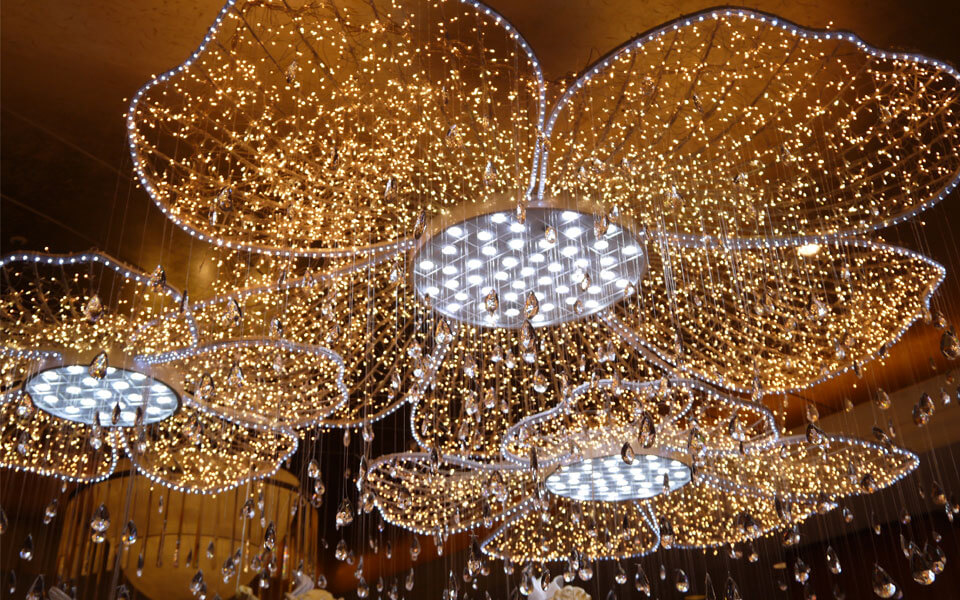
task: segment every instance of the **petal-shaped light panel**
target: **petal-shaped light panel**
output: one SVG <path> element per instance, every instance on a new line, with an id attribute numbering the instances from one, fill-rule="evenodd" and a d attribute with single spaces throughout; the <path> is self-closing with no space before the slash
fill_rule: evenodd
<path id="1" fill-rule="evenodd" d="M 310 256 L 330 256 L 408 246 L 420 214 L 446 216 L 458 204 L 482 203 L 494 195 L 524 196 L 532 188 L 539 127 L 543 120 L 543 84 L 538 63 L 520 35 L 498 14 L 475 1 L 414 4 L 389 0 L 343 0 L 295 5 L 284 1 L 229 0 L 197 50 L 185 63 L 147 83 L 132 99 L 128 114 L 128 131 L 134 167 L 143 185 L 166 216 L 200 239 L 235 248 Z"/>
<path id="2" fill-rule="evenodd" d="M 454 458 L 424 453 L 402 453 L 384 456 L 371 462 L 364 485 L 374 496 L 375 502 L 386 521 L 412 531 L 425 534 L 450 533 L 476 528 L 499 520 L 514 513 L 529 502 L 536 485 L 533 471 L 509 465 L 482 465 Z"/>
<path id="3" fill-rule="evenodd" d="M 613 209 L 645 229 L 692 239 L 735 239 L 737 244 L 756 246 L 813 236 L 829 237 L 866 232 L 901 221 L 945 197 L 960 178 L 960 76 L 951 66 L 917 55 L 875 50 L 850 33 L 807 30 L 772 16 L 741 9 L 718 9 L 686 17 L 633 39 L 588 69 L 564 94 L 548 118 L 549 153 L 542 165 L 541 193 L 547 197 L 567 197 Z"/>
<path id="4" fill-rule="evenodd" d="M 680 548 L 701 548 L 732 544 L 758 538 L 778 528 L 788 527 L 813 515 L 815 506 L 812 502 L 791 504 L 789 514 L 777 514 L 775 497 L 724 489 L 701 480 L 683 487 L 670 494 L 662 495 L 650 501 L 650 507 L 656 516 L 662 535 L 667 529 L 672 534 L 664 544 Z"/>
<path id="5" fill-rule="evenodd" d="M 812 445 L 803 435 L 750 445 L 744 455 L 724 455 L 711 458 L 704 469 L 704 476 L 713 483 L 734 490 L 744 490 L 801 501 L 815 501 L 825 496 L 830 500 L 872 492 L 892 485 L 913 471 L 920 463 L 915 453 L 893 445 L 885 445 L 840 435 L 826 435 L 826 446 Z"/>
<path id="6" fill-rule="evenodd" d="M 557 496 L 550 496 L 546 512 L 550 517 L 545 519 L 542 508 L 527 510 L 510 519 L 482 543 L 483 551 L 491 556 L 511 560 L 517 563 L 566 560 L 578 553 L 586 560 L 624 558 L 644 555 L 656 549 L 660 541 L 659 532 L 646 505 L 638 502 L 578 502 Z"/>
<path id="7" fill-rule="evenodd" d="M 8 391 L 26 382 L 39 368 L 81 363 L 86 367 L 101 351 L 109 355 L 108 363 L 128 363 L 132 357 L 127 334 L 163 313 L 177 310 L 181 295 L 166 283 L 110 257 L 96 252 L 66 255 L 26 252 L 4 256 L 0 261 L 0 359 L 3 377 L 3 390 Z M 189 327 L 185 327 L 176 342 L 184 345 L 192 342 Z"/>
<path id="8" fill-rule="evenodd" d="M 293 343 L 283 339 L 241 338 L 221 341 L 177 352 L 153 363 L 176 372 L 184 388 L 188 389 L 212 411 L 238 423 L 253 423 L 265 426 L 299 428 L 317 424 L 348 402 L 348 390 L 344 382 L 344 366 L 340 356 L 324 347 Z M 152 364 L 148 357 L 144 362 Z"/>
<path id="9" fill-rule="evenodd" d="M 437 320 L 430 310 L 416 302 L 400 256 L 388 255 L 357 262 L 341 261 L 324 270 L 289 276 L 262 285 L 229 290 L 220 295 L 191 302 L 189 315 L 195 321 L 199 344 L 180 348 L 167 342 L 168 332 L 185 328 L 185 316 L 172 312 L 137 333 L 144 363 L 162 363 L 174 360 L 185 353 L 197 354 L 201 347 L 219 348 L 217 355 L 230 354 L 224 346 L 236 346 L 239 340 L 253 341 L 258 338 L 268 344 L 280 344 L 297 353 L 312 353 L 320 362 L 312 374 L 323 390 L 314 390 L 325 399 L 318 405 L 305 397 L 276 403 L 262 402 L 258 394 L 243 394 L 245 400 L 234 394 L 201 400 L 207 407 L 226 416 L 237 417 L 236 409 L 249 415 L 260 411 L 266 418 L 281 406 L 286 406 L 282 421 L 288 424 L 352 427 L 379 420 L 427 387 L 446 346 L 434 343 Z M 225 358 L 213 379 L 217 388 L 227 388 L 234 359 Z M 334 394 L 342 394 L 341 384 L 348 392 L 345 402 L 336 401 Z M 244 407 L 225 405 L 226 401 L 243 401 Z"/>
<path id="10" fill-rule="evenodd" d="M 503 436 L 503 456 L 526 466 L 534 449 L 541 468 L 563 461 L 576 461 L 585 456 L 617 455 L 628 442 L 640 461 L 645 450 L 663 449 L 673 452 L 689 452 L 692 434 L 695 444 L 716 453 L 736 452 L 741 441 L 777 439 L 776 424 L 772 413 L 761 405 L 721 394 L 696 381 L 671 379 L 643 382 L 616 382 L 607 379 L 592 383 L 583 384 L 573 389 L 563 404 L 519 421 Z"/>
<path id="11" fill-rule="evenodd" d="M 154 481 L 177 490 L 193 493 L 217 493 L 234 488 L 246 482 L 269 476 L 278 470 L 281 463 L 293 454 L 298 446 L 298 438 L 291 430 L 276 428 L 257 428 L 228 421 L 189 403 L 169 419 L 141 428 L 128 428 L 118 431 L 124 450 L 138 471 Z"/>
<path id="12" fill-rule="evenodd" d="M 803 389 L 871 359 L 898 340 L 902 333 L 929 308 L 930 298 L 946 274 L 942 266 L 912 251 L 864 240 L 847 240 L 817 245 L 738 249 L 728 246 L 692 246 L 650 241 L 646 246 L 650 267 L 635 296 L 619 303 L 604 318 L 610 326 L 629 341 L 646 346 L 680 370 L 718 386 L 742 392 L 774 392 Z"/>
<path id="13" fill-rule="evenodd" d="M 116 447 L 113 434 L 107 431 L 96 431 L 92 425 L 61 420 L 43 411 L 35 409 L 24 415 L 18 414 L 18 400 L 13 400 L 0 404 L 0 466 L 68 480 L 88 483 L 103 480 L 112 474 L 117 462 Z"/>

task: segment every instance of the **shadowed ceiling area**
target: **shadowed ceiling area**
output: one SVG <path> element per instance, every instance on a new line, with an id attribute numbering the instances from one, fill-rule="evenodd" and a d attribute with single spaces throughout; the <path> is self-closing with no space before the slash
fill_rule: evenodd
<path id="1" fill-rule="evenodd" d="M 211 246 L 184 232 L 163 215 L 134 176 L 125 119 L 130 99 L 148 80 L 182 63 L 194 51 L 223 5 L 215 0 L 83 0 L 0 0 L 0 256 L 22 251 L 77 252 L 97 248 L 148 273 L 162 264 L 169 284 L 198 296 L 213 289 L 223 268 Z M 633 589 L 635 562 L 642 566 L 659 598 L 703 599 L 703 573 L 711 571 L 718 598 L 728 573 L 738 580 L 744 598 L 766 598 L 791 571 L 798 551 L 818 558 L 813 565 L 815 597 L 833 598 L 834 583 L 842 582 L 848 599 L 869 598 L 874 557 L 888 565 L 908 598 L 960 598 L 958 532 L 949 510 L 960 493 L 957 454 L 960 450 L 960 390 L 957 363 L 941 352 L 942 329 L 919 320 L 878 360 L 801 391 L 768 395 L 762 400 L 774 412 L 784 411 L 784 434 L 804 435 L 810 405 L 817 406 L 823 430 L 876 440 L 874 429 L 911 428 L 892 441 L 920 455 L 920 468 L 898 485 L 872 495 L 869 505 L 856 496 L 844 505 L 856 512 L 852 524 L 836 511 L 803 524 L 800 546 L 783 547 L 779 533 L 756 544 L 763 567 L 729 556 L 727 546 L 690 551 L 673 548 L 627 563 L 628 584 L 615 586 L 616 565 L 604 562 L 590 581 L 578 583 L 596 600 L 648 597 Z M 472 544 L 469 533 L 452 534 L 440 553 L 430 535 L 419 536 L 424 549 L 418 560 L 408 560 L 413 534 L 388 524 L 380 540 L 389 540 L 395 560 L 383 560 L 384 546 L 372 547 L 381 518 L 365 517 L 350 531 L 334 527 L 341 498 L 352 495 L 355 509 L 361 502 L 353 481 L 362 452 L 361 431 L 325 430 L 303 434 L 301 451 L 285 461 L 271 488 L 285 503 L 297 477 L 305 481 L 309 458 L 318 456 L 327 493 L 316 509 L 317 519 L 296 524 L 312 534 L 316 570 L 325 572 L 334 595 L 356 599 L 355 566 L 335 558 L 336 543 L 348 537 L 366 562 L 367 582 L 403 580 L 410 568 L 418 585 L 406 598 L 440 598 L 450 578 L 458 579 L 465 598 L 514 598 L 520 571 L 506 576 L 501 561 L 489 561 L 493 573 L 474 588 L 459 578 Z M 680 17 L 717 6 L 705 0 L 488 0 L 526 39 L 542 63 L 550 106 L 573 80 L 596 61 L 634 37 Z M 777 16 L 804 27 L 852 32 L 874 47 L 920 54 L 960 66 L 960 11 L 955 0 L 744 0 L 741 6 Z M 874 239 L 921 253 L 945 267 L 946 277 L 930 303 L 950 323 L 960 326 L 960 191 L 955 189 L 943 201 L 911 220 L 876 232 Z M 42 526 L 42 508 L 53 494 L 69 494 L 71 510 L 92 512 L 101 499 L 80 484 L 63 493 L 57 482 L 7 470 L 0 474 L 0 502 L 13 524 L 0 539 L 4 573 L 16 559 L 19 542 L 12 539 Z M 933 587 L 915 585 L 899 547 L 902 532 L 910 530 L 920 545 L 938 531 L 949 561 Z M 406 407 L 378 422 L 367 458 L 418 449 L 410 430 L 428 431 Z M 22 598 L 35 575 L 65 557 L 64 545 L 48 533 L 44 541 L 58 549 L 25 570 L 10 598 Z M 915 427 L 911 410 L 924 391 L 936 398 L 938 412 L 930 429 Z M 115 578 L 82 583 L 80 599 L 115 593 Z M 839 549 L 843 577 L 829 577 L 822 556 L 828 547 Z M 120 508 L 123 486 L 135 489 L 122 470 L 110 478 L 110 497 Z M 872 402 L 878 388 L 890 392 L 894 407 L 889 413 L 878 411 Z M 673 585 L 674 569 L 683 569 L 697 579 L 687 592 Z M 803 586 L 792 584 L 775 598 L 803 598 Z M 949 490 L 948 508 L 932 503 L 938 486 Z M 184 587 L 190 580 L 185 566 L 169 586 Z M 216 509 L 233 520 L 237 506 L 221 504 Z M 903 509 L 913 512 L 914 530 L 903 522 Z M 209 578 L 218 578 L 218 563 L 204 566 Z M 566 568 L 562 561 L 548 565 L 554 577 Z M 135 590 L 135 598 L 160 600 L 143 589 Z M 475 530 L 485 535 L 497 529 L 488 522 Z M 140 491 L 156 504 L 153 485 Z M 280 598 L 281 590 L 271 590 L 259 598 Z M 941 391 L 955 399 L 941 407 Z M 376 587 L 369 597 L 390 597 Z M 666 581 L 657 573 L 668 565 Z"/>

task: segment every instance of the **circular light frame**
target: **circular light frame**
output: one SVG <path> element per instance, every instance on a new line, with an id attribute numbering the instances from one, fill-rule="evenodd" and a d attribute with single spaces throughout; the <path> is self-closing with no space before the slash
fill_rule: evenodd
<path id="1" fill-rule="evenodd" d="M 618 455 L 599 456 L 560 466 L 546 478 L 546 487 L 553 494 L 574 500 L 586 502 L 617 502 L 648 499 L 677 490 L 692 480 L 691 468 L 685 463 L 673 457 L 653 453 L 636 455 L 632 464 L 628 464 Z M 668 474 L 668 485 L 664 485 L 663 475 Z"/>
<path id="2" fill-rule="evenodd" d="M 176 391 L 165 383 L 142 372 L 109 366 L 103 379 L 96 379 L 90 376 L 87 365 L 73 364 L 49 368 L 37 373 L 28 379 L 24 386 L 38 408 L 61 419 L 90 425 L 94 425 L 94 415 L 100 413 L 100 426 L 113 427 L 112 417 L 115 406 L 120 405 L 121 412 L 116 427 L 130 427 L 134 425 L 136 407 L 143 406 L 143 425 L 160 422 L 174 414 L 180 406 L 180 398 Z"/>
<path id="3" fill-rule="evenodd" d="M 599 312 L 624 297 L 629 286 L 635 286 L 646 272 L 647 264 L 645 249 L 636 235 L 620 224 L 608 223 L 604 233 L 598 237 L 594 214 L 558 207 L 539 207 L 527 208 L 525 223 L 521 224 L 510 210 L 473 216 L 443 229 L 421 242 L 413 261 L 413 282 L 420 298 L 428 297 L 436 310 L 451 319 L 481 326 L 517 328 L 526 320 L 525 304 L 532 292 L 539 302 L 539 312 L 530 319 L 535 327 L 558 324 Z M 496 291 L 499 307 L 490 313 L 486 308 L 485 299 L 491 290 Z"/>

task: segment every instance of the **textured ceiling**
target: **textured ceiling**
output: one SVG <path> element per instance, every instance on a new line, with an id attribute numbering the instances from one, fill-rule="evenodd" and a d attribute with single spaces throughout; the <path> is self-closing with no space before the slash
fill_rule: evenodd
<path id="1" fill-rule="evenodd" d="M 173 282 L 197 290 L 216 274 L 207 248 L 170 225 L 131 179 L 122 119 L 128 97 L 153 74 L 172 68 L 190 54 L 221 6 L 216 0 L 175 0 L 62 2 L 55 0 L 2 0 L 2 57 L 0 197 L 0 253 L 22 248 L 66 251 L 100 247 L 147 269 L 162 262 Z M 490 0 L 490 4 L 517 26 L 540 56 L 549 79 L 556 80 L 578 71 L 631 37 L 669 20 L 713 6 L 705 0 Z M 754 0 L 743 5 L 772 13 L 806 26 L 848 29 L 875 46 L 913 50 L 960 65 L 960 15 L 954 0 Z M 931 247 L 921 247 L 913 225 L 882 234 L 890 241 L 927 251 L 951 272 L 940 295 L 955 322 L 960 313 L 954 306 L 960 293 L 954 274 L 960 267 L 952 226 L 960 225 L 960 200 L 954 196 L 926 215 L 931 230 L 923 234 Z M 936 353 L 937 332 L 929 327 L 917 326 L 891 355 L 881 381 L 892 390 L 932 374 L 928 359 Z M 826 407 L 838 405 L 843 395 L 859 396 L 852 375 L 813 389 L 808 395 Z"/>

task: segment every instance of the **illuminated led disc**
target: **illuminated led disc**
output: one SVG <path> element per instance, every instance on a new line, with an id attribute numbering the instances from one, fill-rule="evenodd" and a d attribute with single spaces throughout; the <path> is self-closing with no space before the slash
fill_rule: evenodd
<path id="1" fill-rule="evenodd" d="M 143 424 L 156 423 L 169 417 L 176 411 L 179 403 L 177 393 L 165 383 L 139 372 L 119 368 L 109 367 L 105 376 L 100 381 L 90 376 L 86 365 L 70 365 L 42 371 L 29 379 L 25 387 L 37 407 L 62 419 L 88 424 L 94 424 L 94 415 L 99 412 L 101 426 L 112 426 L 113 410 L 119 403 L 120 413 L 117 426 L 133 426 L 137 407 L 143 407 Z"/>
<path id="2" fill-rule="evenodd" d="M 646 258 L 642 247 L 631 232 L 612 223 L 601 237 L 596 236 L 593 214 L 550 208 L 528 208 L 525 224 L 519 224 L 510 210 L 474 217 L 445 229 L 426 241 L 417 253 L 413 270 L 416 289 L 421 297 L 430 296 L 433 307 L 450 318 L 475 324 L 503 327 L 519 327 L 525 319 L 525 304 L 530 292 L 539 300 L 539 312 L 531 321 L 536 326 L 557 324 L 599 311 L 622 298 L 628 285 L 637 283 L 646 270 Z M 487 311 L 485 299 L 491 289 L 497 292 L 500 307 L 492 313 Z M 552 229 L 554 241 L 547 234 L 548 227 Z"/>
<path id="3" fill-rule="evenodd" d="M 575 463 L 562 466 L 548 476 L 546 483 L 548 490 L 557 495 L 580 501 L 598 501 L 613 502 L 651 498 L 678 489 L 691 481 L 691 469 L 681 461 L 658 455 L 637 455 L 632 464 L 627 465 L 619 455 L 591 458 Z"/>

